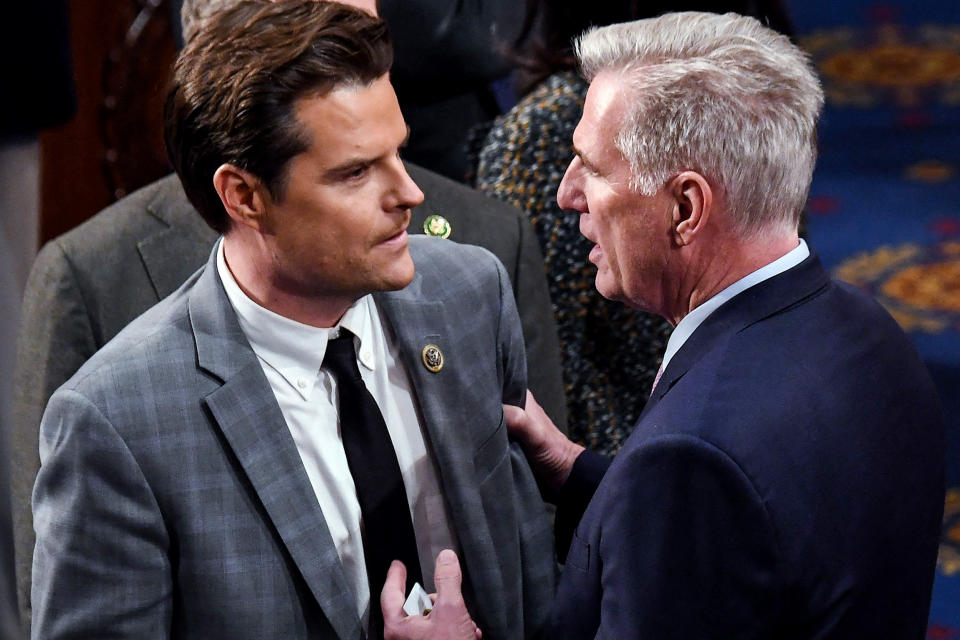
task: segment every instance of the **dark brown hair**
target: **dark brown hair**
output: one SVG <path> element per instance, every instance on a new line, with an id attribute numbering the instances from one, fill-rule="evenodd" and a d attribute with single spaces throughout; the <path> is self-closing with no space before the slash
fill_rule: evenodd
<path id="1" fill-rule="evenodd" d="M 191 202 L 211 227 L 222 233 L 229 227 L 229 218 L 213 185 L 213 175 L 223 163 L 230 163 L 260 178 L 274 199 L 282 200 L 289 159 L 307 150 L 310 144 L 295 114 L 295 101 L 309 95 L 322 95 L 338 87 L 368 84 L 387 73 L 392 62 L 392 48 L 385 22 L 355 8 L 333 2 L 245 0 L 210 17 L 182 51 L 174 67 L 164 111 L 164 133 L 168 154 Z"/>

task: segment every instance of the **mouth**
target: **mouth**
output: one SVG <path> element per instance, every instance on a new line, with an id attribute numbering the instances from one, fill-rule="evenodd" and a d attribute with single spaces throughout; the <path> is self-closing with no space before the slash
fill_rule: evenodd
<path id="1" fill-rule="evenodd" d="M 379 245 L 390 248 L 399 247 L 405 247 L 408 242 L 407 225 L 405 225 L 392 235 L 386 238 L 379 243 Z"/>
<path id="2" fill-rule="evenodd" d="M 599 244 L 595 244 L 591 250 L 588 256 L 589 261 L 598 266 L 603 256 L 603 251 Z"/>

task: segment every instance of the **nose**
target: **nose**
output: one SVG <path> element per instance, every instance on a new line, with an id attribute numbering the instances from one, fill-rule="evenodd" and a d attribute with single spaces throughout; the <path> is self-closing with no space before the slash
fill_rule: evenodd
<path id="1" fill-rule="evenodd" d="M 396 161 L 396 184 L 393 191 L 396 199 L 396 208 L 405 209 L 411 209 L 421 204 L 424 200 L 424 194 L 410 176 L 406 170 L 402 162 L 398 158 Z"/>
<path id="2" fill-rule="evenodd" d="M 576 156 L 569 165 L 559 186 L 557 196 L 557 202 L 561 209 L 566 210 L 573 210 L 586 212 L 586 201 L 580 184 L 579 173 L 579 166 L 581 162 Z"/>

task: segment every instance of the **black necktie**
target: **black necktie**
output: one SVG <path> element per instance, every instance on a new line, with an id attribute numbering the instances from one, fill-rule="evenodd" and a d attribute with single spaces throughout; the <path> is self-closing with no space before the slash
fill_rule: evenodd
<path id="1" fill-rule="evenodd" d="M 379 604 L 379 597 L 391 560 L 400 559 L 407 568 L 407 593 L 415 582 L 423 582 L 413 526 L 398 461 L 386 425 L 376 402 L 364 384 L 357 365 L 352 333 L 344 331 L 340 337 L 329 341 L 323 363 L 337 380 L 341 435 L 350 471 L 354 481 L 363 520 L 363 546 L 370 591 L 370 638 L 381 638 L 383 634 L 382 615 Z"/>

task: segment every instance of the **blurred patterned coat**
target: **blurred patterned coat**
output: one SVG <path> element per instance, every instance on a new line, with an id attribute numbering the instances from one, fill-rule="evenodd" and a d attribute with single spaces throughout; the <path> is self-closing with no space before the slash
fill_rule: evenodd
<path id="1" fill-rule="evenodd" d="M 593 245 L 578 232 L 578 212 L 561 210 L 556 201 L 558 186 L 573 155 L 572 134 L 581 116 L 587 85 L 574 71 L 553 74 L 522 99 L 511 111 L 496 120 L 480 146 L 476 181 L 479 189 L 518 207 L 529 216 L 541 244 L 548 274 L 548 284 L 562 349 L 564 386 L 567 398 L 569 433 L 573 439 L 601 453 L 615 454 L 632 429 L 648 397 L 671 327 L 662 319 L 604 299 L 594 288 L 596 269 L 586 258 Z"/>

